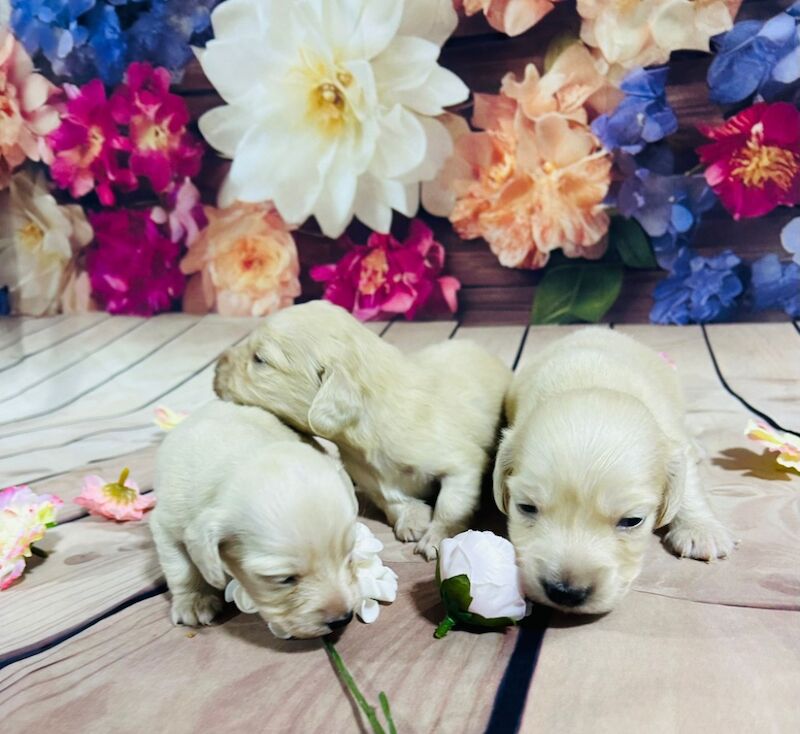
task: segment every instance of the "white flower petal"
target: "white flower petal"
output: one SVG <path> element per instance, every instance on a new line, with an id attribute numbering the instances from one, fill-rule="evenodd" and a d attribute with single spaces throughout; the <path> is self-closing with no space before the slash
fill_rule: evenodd
<path id="1" fill-rule="evenodd" d="M 438 46 L 424 39 L 401 36 L 395 39 L 386 50 L 373 60 L 372 65 L 379 89 L 390 89 L 394 90 L 415 89 L 423 85 L 430 75 L 438 57 L 440 50 Z"/>
<path id="2" fill-rule="evenodd" d="M 432 69 L 431 73 L 422 86 L 415 89 L 401 90 L 393 93 L 393 100 L 406 106 L 420 114 L 433 116 L 437 116 L 443 113 L 445 107 L 457 104 L 467 99 L 469 95 L 469 90 L 459 77 L 452 72 L 438 65 Z"/>
<path id="3" fill-rule="evenodd" d="M 377 602 L 371 599 L 365 599 L 361 604 L 357 610 L 357 614 L 362 621 L 367 624 L 375 622 L 379 616 L 380 606 Z"/>
<path id="4" fill-rule="evenodd" d="M 420 165 L 425 157 L 427 142 L 425 130 L 416 116 L 398 105 L 380 120 L 380 131 L 374 155 L 370 167 L 370 173 L 379 178 L 397 178 Z"/>
<path id="5" fill-rule="evenodd" d="M 418 166 L 399 178 L 402 182 L 430 181 L 441 171 L 445 163 L 452 154 L 453 150 L 453 140 L 447 129 L 442 123 L 435 119 L 419 116 L 418 120 L 424 129 L 426 137 L 426 152 L 424 158 Z"/>
<path id="6" fill-rule="evenodd" d="M 458 16 L 455 10 L 452 0 L 406 0 L 403 4 L 403 17 L 399 30 L 399 34 L 420 37 L 433 42 L 440 46 L 451 36 L 458 24 Z"/>
<path id="7" fill-rule="evenodd" d="M 225 105 L 208 110 L 198 119 L 198 126 L 202 135 L 212 147 L 222 154 L 230 158 L 234 157 L 238 145 L 244 137 L 251 122 L 248 116 L 242 113 L 237 107 Z"/>
<path id="8" fill-rule="evenodd" d="M 313 213 L 323 233 L 330 238 L 337 238 L 341 235 L 352 218 L 357 182 L 357 177 L 349 166 L 347 161 L 341 159 L 347 154 L 340 150 L 336 160 L 332 165 L 330 169 L 313 208 Z"/>

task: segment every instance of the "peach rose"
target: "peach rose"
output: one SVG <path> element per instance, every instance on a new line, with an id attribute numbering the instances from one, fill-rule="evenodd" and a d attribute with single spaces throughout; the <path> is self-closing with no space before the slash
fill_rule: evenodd
<path id="1" fill-rule="evenodd" d="M 294 240 L 284 222 L 271 205 L 237 202 L 225 208 L 204 207 L 208 223 L 191 245 L 181 264 L 181 271 L 192 276 L 188 281 L 184 298 L 184 311 L 191 313 L 206 313 L 212 310 L 227 316 L 262 316 L 292 304 L 300 292 L 298 256 Z"/>
<path id="2" fill-rule="evenodd" d="M 510 36 L 518 36 L 532 27 L 551 11 L 558 0 L 455 0 L 456 9 L 462 9 L 468 17 L 482 11 L 492 27 Z"/>
<path id="3" fill-rule="evenodd" d="M 597 49 L 612 67 L 611 77 L 621 79 L 626 71 L 634 68 L 666 63 L 674 50 L 696 50 L 709 51 L 709 38 L 731 28 L 741 0 L 578 0 L 577 9 L 582 19 L 581 38 L 588 45 Z"/>
<path id="4" fill-rule="evenodd" d="M 609 190 L 612 159 L 589 128 L 588 102 L 607 92 L 607 84 L 584 46 L 569 47 L 544 76 L 531 64 L 520 81 L 509 75 L 504 78 L 501 95 L 476 95 L 473 122 L 482 132 L 469 132 L 456 125 L 449 125 L 454 141 L 454 153 L 435 182 L 423 189 L 423 203 L 431 213 L 449 217 L 460 237 L 467 239 L 483 237 L 505 267 L 542 268 L 548 261 L 550 252 L 560 247 L 568 257 L 598 258 L 605 252 L 609 217 L 603 202 Z"/>
<path id="5" fill-rule="evenodd" d="M 11 172 L 28 158 L 36 161 L 43 160 L 49 163 L 51 156 L 44 137 L 59 126 L 59 111 L 53 102 L 58 92 L 57 88 L 40 75 L 33 72 L 33 63 L 24 48 L 14 38 L 8 30 L 0 29 L 0 189 L 7 187 L 10 181 Z"/>

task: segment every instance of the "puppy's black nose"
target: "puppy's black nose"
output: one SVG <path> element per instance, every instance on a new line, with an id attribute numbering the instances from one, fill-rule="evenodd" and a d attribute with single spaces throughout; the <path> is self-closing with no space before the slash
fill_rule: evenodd
<path id="1" fill-rule="evenodd" d="M 555 583 L 542 579 L 541 582 L 547 597 L 556 604 L 567 607 L 577 607 L 584 603 L 592 591 L 592 587 L 574 587 L 559 581 Z"/>
<path id="2" fill-rule="evenodd" d="M 334 630 L 342 628 L 349 624 L 353 617 L 352 611 L 346 615 L 335 620 L 331 621 L 327 623 L 331 630 Z"/>

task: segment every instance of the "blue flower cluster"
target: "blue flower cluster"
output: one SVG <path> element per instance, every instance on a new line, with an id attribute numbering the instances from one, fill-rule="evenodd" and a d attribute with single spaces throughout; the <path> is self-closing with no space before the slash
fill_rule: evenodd
<path id="1" fill-rule="evenodd" d="M 191 45 L 204 43 L 210 34 L 210 12 L 220 0 L 57 0 L 11 0 L 11 23 L 14 34 L 38 63 L 45 59 L 55 77 L 81 85 L 98 76 L 107 85 L 116 85 L 121 79 L 127 64 L 133 61 L 144 61 L 167 68 L 177 76 L 192 57 Z"/>
<path id="2" fill-rule="evenodd" d="M 757 311 L 768 309 L 782 309 L 792 318 L 800 318 L 800 266 L 796 262 L 782 263 L 776 254 L 769 254 L 752 263 L 752 277 L 750 286 L 753 308 Z"/>
<path id="3" fill-rule="evenodd" d="M 667 149 L 655 147 L 646 155 L 635 157 L 622 155 L 618 157 L 618 165 L 625 177 L 618 190 L 615 203 L 620 213 L 627 218 L 633 218 L 639 223 L 650 238 L 657 262 L 663 269 L 671 269 L 681 248 L 687 246 L 702 214 L 712 208 L 717 199 L 702 175 L 674 175 L 671 155 Z"/>
<path id="4" fill-rule="evenodd" d="M 654 305 L 649 316 L 652 322 L 662 324 L 674 324 L 703 323 L 724 320 L 732 315 L 744 290 L 742 261 L 729 250 L 711 258 L 705 258 L 696 254 L 689 247 L 682 247 L 674 262 L 669 277 L 657 284 L 654 293 Z"/>
<path id="5" fill-rule="evenodd" d="M 594 133 L 608 150 L 620 149 L 629 153 L 638 153 L 649 143 L 657 142 L 678 129 L 678 122 L 674 112 L 666 100 L 665 90 L 668 71 L 666 67 L 646 69 L 636 69 L 625 78 L 621 85 L 621 89 L 626 96 L 612 113 L 602 115 L 595 119 L 591 126 Z"/>
<path id="6" fill-rule="evenodd" d="M 800 76 L 800 2 L 796 2 L 785 11 L 766 21 L 750 20 L 737 22 L 731 30 L 715 39 L 718 50 L 708 72 L 708 83 L 713 101 L 723 104 L 736 103 L 758 93 L 766 99 L 772 99 L 784 86 L 797 80 Z"/>

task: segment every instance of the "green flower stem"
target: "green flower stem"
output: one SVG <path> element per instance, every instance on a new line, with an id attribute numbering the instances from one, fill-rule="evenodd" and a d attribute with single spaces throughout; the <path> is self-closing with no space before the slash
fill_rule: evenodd
<path id="1" fill-rule="evenodd" d="M 375 708 L 368 703 L 360 691 L 338 652 L 330 641 L 324 638 L 322 642 L 329 657 L 340 678 L 345 684 L 352 695 L 364 713 L 372 727 L 374 734 L 387 734 L 381 725 L 377 718 Z M 389 718 L 390 726 L 390 732 L 394 732 L 394 725 Z M 388 700 L 384 711 L 388 710 Z M 383 708 L 383 700 L 381 704 Z M 385 698 L 385 695 L 381 694 Z"/>
<path id="2" fill-rule="evenodd" d="M 389 727 L 389 734 L 397 734 L 397 732 L 391 713 L 387 696 L 384 692 L 379 692 L 379 701 L 385 718 Z"/>
<path id="3" fill-rule="evenodd" d="M 443 621 L 439 624 L 434 633 L 434 637 L 437 639 L 443 638 L 454 626 L 456 622 L 453 618 L 447 615 Z"/>
<path id="4" fill-rule="evenodd" d="M 31 545 L 29 549 L 32 555 L 37 556 L 44 559 L 48 557 L 48 553 L 42 549 L 37 547 L 38 546 Z"/>

